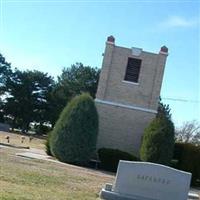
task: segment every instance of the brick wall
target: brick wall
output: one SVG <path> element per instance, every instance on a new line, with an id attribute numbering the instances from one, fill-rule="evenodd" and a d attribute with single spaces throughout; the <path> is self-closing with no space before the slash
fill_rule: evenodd
<path id="1" fill-rule="evenodd" d="M 107 41 L 106 45 L 98 88 L 96 98 L 96 105 L 99 113 L 100 123 L 98 142 L 98 148 L 103 147 L 115 148 L 130 152 L 134 152 L 138 153 L 144 129 L 155 116 L 157 110 L 163 76 L 167 53 L 161 51 L 157 54 L 149 52 L 141 51 L 141 55 L 137 56 L 132 55 L 132 49 L 116 46 L 113 42 Z M 127 63 L 129 57 L 143 60 L 142 61 L 138 83 L 133 83 L 124 81 Z"/>

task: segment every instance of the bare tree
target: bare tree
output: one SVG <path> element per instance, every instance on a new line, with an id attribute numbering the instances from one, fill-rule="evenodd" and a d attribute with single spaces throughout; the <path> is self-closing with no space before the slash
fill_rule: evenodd
<path id="1" fill-rule="evenodd" d="M 200 123 L 198 121 L 194 120 L 193 121 L 189 121 L 184 123 L 180 128 L 177 128 L 175 133 L 176 141 L 182 142 L 191 143 L 198 145 L 200 145 Z"/>

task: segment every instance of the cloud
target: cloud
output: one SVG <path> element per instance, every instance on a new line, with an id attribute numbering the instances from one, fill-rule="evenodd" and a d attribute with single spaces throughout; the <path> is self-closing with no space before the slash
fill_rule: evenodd
<path id="1" fill-rule="evenodd" d="M 160 25 L 161 28 L 186 28 L 195 27 L 199 24 L 199 20 L 195 19 L 187 19 L 183 17 L 177 16 L 172 16 L 162 22 Z"/>

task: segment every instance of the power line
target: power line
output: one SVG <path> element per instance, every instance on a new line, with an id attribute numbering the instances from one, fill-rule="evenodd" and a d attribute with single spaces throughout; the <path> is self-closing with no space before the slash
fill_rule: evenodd
<path id="1" fill-rule="evenodd" d="M 179 98 L 163 97 L 162 99 L 166 100 L 175 101 L 183 102 L 190 103 L 198 103 L 196 104 L 200 103 L 200 101 L 198 100 L 185 99 Z"/>

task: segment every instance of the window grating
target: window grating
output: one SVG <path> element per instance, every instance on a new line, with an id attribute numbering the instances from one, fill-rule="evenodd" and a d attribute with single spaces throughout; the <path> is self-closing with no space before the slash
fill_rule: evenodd
<path id="1" fill-rule="evenodd" d="M 128 61 L 126 70 L 125 79 L 126 81 L 135 82 L 137 83 L 139 78 L 140 69 L 142 60 L 133 58 L 128 58 Z"/>

